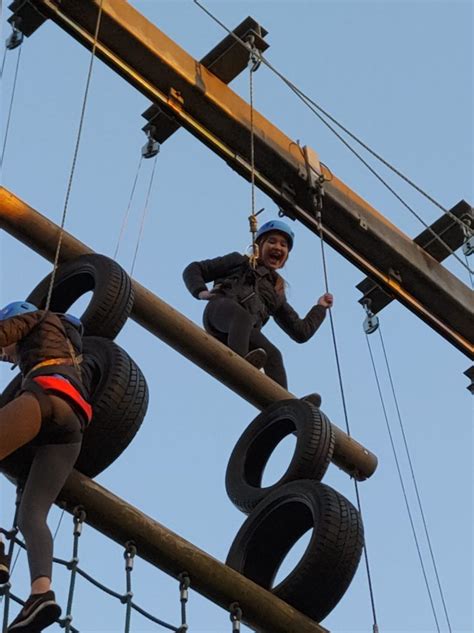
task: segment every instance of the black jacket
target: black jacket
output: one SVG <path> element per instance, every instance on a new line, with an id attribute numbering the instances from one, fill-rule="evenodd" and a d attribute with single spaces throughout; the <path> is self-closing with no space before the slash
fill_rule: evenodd
<path id="1" fill-rule="evenodd" d="M 248 310 L 255 318 L 255 327 L 260 329 L 268 320 L 271 315 L 278 325 L 296 342 L 303 343 L 310 339 L 322 323 L 325 317 L 326 309 L 319 305 L 313 306 L 302 320 L 287 301 L 285 296 L 279 296 L 275 289 L 276 273 L 260 264 L 255 270 L 251 267 L 248 256 L 235 252 L 224 256 L 211 259 L 194 262 L 188 265 L 183 272 L 183 278 L 187 288 L 193 296 L 197 298 L 200 292 L 207 289 L 206 283 L 214 282 L 214 291 L 217 296 L 226 296 L 232 298 Z"/>
<path id="2" fill-rule="evenodd" d="M 24 377 L 28 375 L 30 379 L 40 375 L 47 375 L 58 373 L 67 377 L 83 395 L 83 386 L 80 374 L 73 363 L 73 355 L 79 357 L 82 351 L 82 338 L 78 331 L 59 314 L 38 310 L 9 318 L 0 322 L 0 347 L 5 347 L 15 343 L 17 360 L 20 369 Z M 71 364 L 45 366 L 31 371 L 39 363 L 52 359 L 64 359 Z"/>

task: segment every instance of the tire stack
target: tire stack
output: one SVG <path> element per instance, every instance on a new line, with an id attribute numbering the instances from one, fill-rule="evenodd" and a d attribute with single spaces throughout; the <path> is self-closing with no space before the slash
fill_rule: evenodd
<path id="1" fill-rule="evenodd" d="M 99 254 L 87 254 L 60 265 L 56 272 L 50 307 L 53 312 L 65 313 L 86 292 L 92 291 L 92 298 L 80 318 L 84 327 L 82 373 L 83 381 L 93 409 L 92 421 L 85 430 L 81 452 L 75 468 L 90 477 L 95 477 L 112 463 L 127 447 L 139 429 L 147 411 L 148 401 L 148 388 L 143 374 L 137 364 L 114 340 L 130 315 L 134 299 L 130 277 L 114 260 Z M 0 463 L 0 471 L 4 468 L 14 474 L 13 479 L 19 483 L 26 477 L 31 463 L 33 447 L 28 445 L 14 453 Z M 41 308 L 45 308 L 51 278 L 50 274 L 39 283 L 26 300 Z M 17 376 L 6 388 L 0 398 L 0 406 L 4 405 L 16 395 L 21 385 L 21 376 Z"/>
<path id="2" fill-rule="evenodd" d="M 347 590 L 358 567 L 363 547 L 363 527 L 358 511 L 344 496 L 321 482 L 331 460 L 334 448 L 334 435 L 330 421 L 317 407 L 306 401 L 293 399 L 274 403 L 254 419 L 237 442 L 229 461 L 226 474 L 226 490 L 233 504 L 248 516 L 231 545 L 226 564 L 273 593 L 315 621 L 320 622 L 332 611 Z M 291 433 L 296 434 L 296 444 L 293 456 L 286 471 L 279 481 L 269 487 L 262 487 L 263 472 L 270 456 L 280 441 Z M 305 552 L 293 571 L 277 585 L 273 586 L 278 571 L 284 559 L 298 539 L 311 529 L 312 533 Z"/>

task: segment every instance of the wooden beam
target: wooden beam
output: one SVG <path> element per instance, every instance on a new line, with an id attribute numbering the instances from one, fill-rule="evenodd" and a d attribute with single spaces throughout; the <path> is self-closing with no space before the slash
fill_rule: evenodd
<path id="1" fill-rule="evenodd" d="M 188 54 L 124 0 L 103 0 L 101 23 L 96 53 L 107 64 L 155 103 L 172 113 L 177 122 L 197 137 L 244 177 L 250 180 L 250 106 L 213 74 Z M 472 325 L 472 291 L 439 263 L 336 177 L 325 184 L 323 218 L 324 239 L 345 257 L 469 357 L 474 359 L 474 337 Z M 288 214 L 317 234 L 319 226 L 314 211 L 312 180 L 299 145 L 255 111 L 254 116 L 255 144 L 255 183 Z M 92 47 L 100 0 L 28 0 L 28 5 L 53 20 L 86 47 Z"/>

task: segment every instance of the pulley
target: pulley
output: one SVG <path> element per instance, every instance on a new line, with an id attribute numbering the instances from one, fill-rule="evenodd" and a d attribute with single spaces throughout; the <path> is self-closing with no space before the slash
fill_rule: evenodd
<path id="1" fill-rule="evenodd" d="M 363 323 L 363 327 L 364 331 L 367 335 L 371 334 L 377 330 L 379 326 L 379 318 L 372 312 L 370 308 L 371 304 L 371 300 L 367 298 L 362 302 L 362 304 L 366 313 L 366 317 Z"/>
<path id="2" fill-rule="evenodd" d="M 155 128 L 152 126 L 147 129 L 146 133 L 148 138 L 147 143 L 143 146 L 142 151 L 142 157 L 146 159 L 153 158 L 159 153 L 160 149 L 160 143 L 153 138 L 153 133 Z"/>
<path id="3" fill-rule="evenodd" d="M 13 50 L 21 45 L 23 41 L 24 37 L 23 33 L 14 27 L 12 27 L 12 32 L 10 36 L 6 39 L 5 45 L 8 50 Z"/>

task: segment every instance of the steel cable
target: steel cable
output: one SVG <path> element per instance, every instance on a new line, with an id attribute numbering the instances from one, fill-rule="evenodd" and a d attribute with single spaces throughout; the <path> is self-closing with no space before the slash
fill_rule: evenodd
<path id="1" fill-rule="evenodd" d="M 3 169 L 3 164 L 5 155 L 11 120 L 14 100 L 16 89 L 19 68 L 22 49 L 22 45 L 18 49 L 17 61 L 16 64 L 11 96 L 8 113 L 5 131 L 3 144 L 2 151 L 0 159 L 0 182 Z M 3 64 L 2 66 L 2 75 L 3 73 Z"/>
<path id="2" fill-rule="evenodd" d="M 144 208 L 142 214 L 139 232 L 137 240 L 133 259 L 129 275 L 132 277 L 140 245 L 144 227 L 145 221 L 148 211 L 149 204 L 151 192 L 154 180 L 158 155 L 157 153 L 154 160 L 150 179 L 147 193 Z"/>
<path id="3" fill-rule="evenodd" d="M 118 239 L 114 253 L 113 259 L 116 259 L 118 254 L 119 249 L 125 230 L 127 226 L 130 212 L 131 206 L 135 192 L 136 187 L 140 172 L 143 161 L 143 155 L 141 154 L 138 164 L 127 206 L 122 223 Z"/>
<path id="4" fill-rule="evenodd" d="M 368 335 L 366 333 L 366 340 L 373 370 L 380 400 L 386 425 L 394 458 L 405 503 L 420 564 L 433 615 L 438 633 L 440 633 L 440 629 L 427 575 L 415 526 L 403 478 L 395 444 L 386 408 L 376 367 Z"/>
<path id="5" fill-rule="evenodd" d="M 462 266 L 466 268 L 465 264 L 456 254 L 431 228 L 385 181 L 335 130 L 328 122 L 324 120 L 316 109 L 320 110 L 326 116 L 345 132 L 395 173 L 418 191 L 454 220 L 458 224 L 462 227 L 466 226 L 462 221 L 430 196 L 393 166 L 380 156 L 348 130 L 302 91 L 271 64 L 260 54 L 261 62 L 266 66 L 284 82 L 303 102 L 361 161 L 391 192 L 433 235 L 447 250 L 451 254 L 455 257 Z M 198 0 L 193 0 L 194 3 L 218 24 L 242 46 L 248 50 L 248 45 L 215 16 Z M 468 271 L 472 273 L 469 266 L 467 266 Z"/>
<path id="6" fill-rule="evenodd" d="M 448 625 L 449 632 L 451 633 L 452 630 L 444 594 L 441 583 L 437 565 L 428 529 L 427 523 L 415 474 L 407 439 L 403 422 L 390 366 L 380 325 L 379 328 L 379 335 L 382 349 L 396 410 L 400 428 L 411 474 L 413 484 L 427 541 L 432 563 L 434 570 L 437 583 L 442 602 L 445 615 Z"/>

